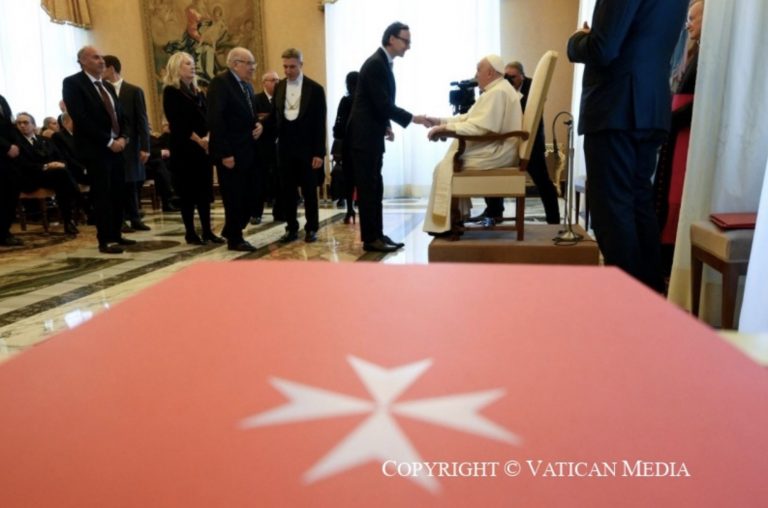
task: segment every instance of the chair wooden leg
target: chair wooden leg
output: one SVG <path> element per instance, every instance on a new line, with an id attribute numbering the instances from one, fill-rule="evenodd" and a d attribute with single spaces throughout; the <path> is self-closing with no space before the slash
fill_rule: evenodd
<path id="1" fill-rule="evenodd" d="M 702 260 L 697 255 L 696 251 L 697 247 L 692 247 L 691 262 L 691 308 L 693 316 L 698 316 L 700 303 L 701 287 L 703 264 Z"/>
<path id="2" fill-rule="evenodd" d="M 524 241 L 524 226 L 525 204 L 525 198 L 521 196 L 516 198 L 516 221 L 517 241 Z"/>
<path id="3" fill-rule="evenodd" d="M 738 265 L 727 263 L 723 271 L 722 284 L 723 290 L 722 301 L 721 328 L 725 328 L 730 329 L 734 327 L 735 308 L 739 277 L 739 269 Z"/>
<path id="4" fill-rule="evenodd" d="M 49 233 L 49 220 L 48 213 L 47 198 L 42 198 L 38 200 L 41 213 L 41 218 L 44 232 L 47 234 Z"/>

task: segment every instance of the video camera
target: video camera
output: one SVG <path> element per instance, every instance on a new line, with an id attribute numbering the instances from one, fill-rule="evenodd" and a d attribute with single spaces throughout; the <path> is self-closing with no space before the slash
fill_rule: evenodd
<path id="1" fill-rule="evenodd" d="M 449 91 L 449 102 L 453 108 L 453 114 L 463 114 L 467 112 L 475 102 L 475 88 L 478 84 L 476 80 L 472 79 L 452 82 L 449 84 L 457 89 Z"/>

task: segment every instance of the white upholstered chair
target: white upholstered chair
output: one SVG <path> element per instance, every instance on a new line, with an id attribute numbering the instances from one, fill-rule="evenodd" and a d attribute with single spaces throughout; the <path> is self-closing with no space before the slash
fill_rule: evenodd
<path id="1" fill-rule="evenodd" d="M 452 137 L 458 139 L 458 150 L 454 159 L 454 172 L 452 180 L 451 229 L 450 239 L 457 240 L 466 231 L 472 230 L 464 226 L 464 218 L 460 215 L 459 198 L 484 197 L 514 197 L 516 201 L 515 223 L 513 227 L 501 225 L 493 225 L 491 229 L 516 230 L 518 240 L 524 240 L 524 222 L 526 179 L 526 170 L 534 143 L 535 135 L 539 126 L 558 55 L 555 51 L 550 50 L 546 52 L 540 60 L 533 76 L 522 124 L 522 130 L 500 134 L 491 134 L 479 136 L 463 136 L 452 133 L 441 133 L 439 137 Z M 485 170 L 475 170 L 463 167 L 461 156 L 465 150 L 467 141 L 488 141 L 504 139 L 515 137 L 520 138 L 519 149 L 519 167 L 503 167 Z"/>

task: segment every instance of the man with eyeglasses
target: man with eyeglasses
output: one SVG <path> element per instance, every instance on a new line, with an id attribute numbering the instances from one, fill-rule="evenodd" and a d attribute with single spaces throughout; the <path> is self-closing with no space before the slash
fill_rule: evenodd
<path id="1" fill-rule="evenodd" d="M 254 187 L 258 193 L 251 212 L 251 224 L 256 225 L 261 223 L 262 219 L 265 201 L 272 203 L 273 220 L 283 220 L 279 211 L 279 192 L 276 171 L 276 140 L 274 132 L 265 131 L 258 141 L 259 169 Z M 257 117 L 263 124 L 266 118 L 270 114 L 276 86 L 280 80 L 276 71 L 270 70 L 262 75 L 262 85 L 263 91 L 255 96 L 255 106 Z"/>
<path id="2" fill-rule="evenodd" d="M 256 248 L 244 239 L 243 232 L 250 218 L 251 202 L 255 197 L 253 186 L 258 163 L 257 142 L 263 131 L 255 109 L 255 97 L 251 83 L 257 65 L 251 52 L 244 47 L 235 47 L 228 53 L 227 62 L 228 69 L 212 79 L 208 91 L 208 125 L 210 132 L 209 150 L 216 166 L 225 212 L 225 223 L 222 234 L 227 240 L 229 250 L 248 252 Z"/>
<path id="3" fill-rule="evenodd" d="M 416 116 L 395 105 L 396 86 L 392 68 L 393 59 L 404 56 L 411 44 L 411 34 L 408 26 L 396 21 L 386 28 L 381 40 L 382 45 L 361 67 L 345 136 L 357 186 L 362 240 L 364 251 L 391 252 L 401 248 L 404 244 L 394 241 L 384 234 L 382 205 L 383 193 L 382 165 L 385 139 L 392 141 L 394 136 L 391 126 L 391 120 L 406 128 L 411 122 L 427 126 L 428 122 L 424 115 Z"/>

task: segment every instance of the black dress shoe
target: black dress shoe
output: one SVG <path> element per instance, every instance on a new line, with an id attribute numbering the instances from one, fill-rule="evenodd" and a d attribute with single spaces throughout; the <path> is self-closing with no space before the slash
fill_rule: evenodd
<path id="1" fill-rule="evenodd" d="M 242 242 L 235 244 L 228 244 L 228 250 L 233 251 L 248 252 L 252 252 L 257 250 L 253 245 L 248 242 L 243 240 Z"/>
<path id="2" fill-rule="evenodd" d="M 288 231 L 281 237 L 277 240 L 281 243 L 289 243 L 294 241 L 298 239 L 298 233 L 295 231 Z"/>
<path id="3" fill-rule="evenodd" d="M 367 242 L 363 244 L 363 249 L 368 252 L 382 252 L 387 253 L 396 251 L 398 248 L 393 245 L 386 244 L 382 239 L 378 239 L 373 242 Z"/>
<path id="4" fill-rule="evenodd" d="M 4 238 L 4 239 L 0 241 L 0 245 L 11 247 L 14 246 L 19 246 L 23 245 L 23 241 L 18 238 L 14 236 L 9 234 L 9 235 Z"/>
<path id="5" fill-rule="evenodd" d="M 176 212 L 180 211 L 180 209 L 174 205 L 172 204 L 167 204 L 162 207 L 162 211 L 165 212 Z"/>
<path id="6" fill-rule="evenodd" d="M 131 228 L 136 231 L 150 231 L 151 229 L 150 227 L 141 221 L 133 221 L 135 222 L 131 222 Z"/>
<path id="7" fill-rule="evenodd" d="M 121 233 L 133 233 L 136 231 L 128 224 L 123 224 L 121 228 Z"/>
<path id="8" fill-rule="evenodd" d="M 120 254 L 124 252 L 123 248 L 117 245 L 111 245 L 101 244 L 98 248 L 100 253 L 115 254 Z"/>
<path id="9" fill-rule="evenodd" d="M 260 217 L 252 217 L 250 220 L 250 224 L 253 225 L 257 225 L 261 224 L 262 220 L 262 217 L 258 216 Z"/>
<path id="10" fill-rule="evenodd" d="M 305 236 L 304 241 L 307 243 L 312 243 L 317 241 L 317 232 L 315 231 L 309 230 L 305 232 Z"/>
<path id="11" fill-rule="evenodd" d="M 396 242 L 394 241 L 386 235 L 385 235 L 381 238 L 384 243 L 391 245 L 399 249 L 400 248 L 404 247 L 405 244 L 401 242 Z"/>
<path id="12" fill-rule="evenodd" d="M 130 239 L 124 237 L 120 237 L 114 242 L 122 246 L 135 245 L 138 241 Z"/>
<path id="13" fill-rule="evenodd" d="M 225 242 L 224 238 L 217 236 L 211 232 L 207 233 L 204 233 L 202 239 L 206 242 L 208 242 L 216 244 L 221 244 L 225 243 Z"/>
<path id="14" fill-rule="evenodd" d="M 185 234 L 185 240 L 187 244 L 194 245 L 204 245 L 205 242 L 195 233 L 187 233 L 189 234 Z"/>
<path id="15" fill-rule="evenodd" d="M 64 224 L 64 230 L 65 234 L 70 235 L 76 235 L 80 232 L 76 226 L 72 221 L 69 221 Z"/>

